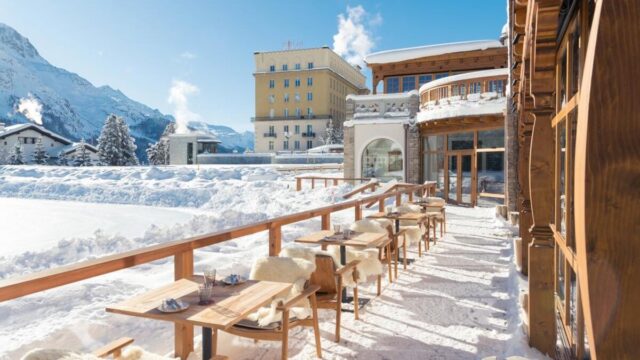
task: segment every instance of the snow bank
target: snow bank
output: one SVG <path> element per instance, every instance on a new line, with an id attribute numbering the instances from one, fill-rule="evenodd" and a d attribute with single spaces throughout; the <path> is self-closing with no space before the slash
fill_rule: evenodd
<path id="1" fill-rule="evenodd" d="M 501 114 L 506 111 L 506 97 L 500 96 L 494 92 L 490 92 L 479 94 L 468 94 L 466 99 L 463 99 L 459 96 L 454 96 L 444 99 L 442 99 L 437 102 L 433 101 L 426 104 L 421 107 L 421 111 L 417 115 L 417 120 L 420 122 L 476 115 Z"/>

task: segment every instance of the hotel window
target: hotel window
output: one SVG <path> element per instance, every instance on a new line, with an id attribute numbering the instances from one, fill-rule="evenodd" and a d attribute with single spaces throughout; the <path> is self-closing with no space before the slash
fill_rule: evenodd
<path id="1" fill-rule="evenodd" d="M 269 126 L 269 132 L 267 133 L 271 134 L 275 134 L 275 126 L 271 126 L 273 125 Z"/>
<path id="2" fill-rule="evenodd" d="M 273 104 L 275 101 L 275 95 L 272 94 L 268 96 L 268 100 L 270 104 Z"/>
<path id="3" fill-rule="evenodd" d="M 275 65 L 270 65 L 270 72 L 275 72 Z"/>
<path id="4" fill-rule="evenodd" d="M 300 125 L 296 125 L 295 124 L 294 129 L 295 134 L 300 134 Z"/>
<path id="5" fill-rule="evenodd" d="M 296 92 L 294 96 L 294 98 L 296 102 L 300 102 L 301 98 L 300 99 L 300 94 Z"/>
<path id="6" fill-rule="evenodd" d="M 444 72 L 446 73 L 439 73 L 435 75 L 435 79 L 437 80 L 438 79 L 444 78 L 448 76 L 448 73 Z"/>
<path id="7" fill-rule="evenodd" d="M 284 125 L 284 132 L 287 133 L 289 132 L 289 127 L 288 125 Z"/>
<path id="8" fill-rule="evenodd" d="M 269 145 L 268 143 L 269 150 L 274 150 L 274 143 L 273 141 L 269 141 Z"/>
<path id="9" fill-rule="evenodd" d="M 285 79 L 284 82 L 284 87 L 287 88 L 289 87 L 290 83 L 289 79 Z"/>
<path id="10" fill-rule="evenodd" d="M 283 97 L 283 101 L 286 103 L 290 102 L 289 101 L 289 94 L 287 93 L 285 93 Z"/>
<path id="11" fill-rule="evenodd" d="M 300 108 L 296 108 L 295 113 L 296 117 L 300 117 L 301 115 L 301 110 Z"/>
<path id="12" fill-rule="evenodd" d="M 481 93 L 482 89 L 481 83 L 479 82 L 473 82 L 475 83 L 471 83 L 469 87 L 469 92 L 470 94 Z"/>
<path id="13" fill-rule="evenodd" d="M 307 115 L 311 117 L 312 115 L 313 117 L 313 109 L 310 107 L 308 107 L 307 110 Z"/>
<path id="14" fill-rule="evenodd" d="M 431 81 L 432 81 L 433 78 L 432 75 L 428 74 L 429 75 L 420 75 L 418 81 L 418 83 L 419 87 Z"/>
<path id="15" fill-rule="evenodd" d="M 284 116 L 284 117 L 288 117 L 289 116 L 289 112 L 288 108 L 285 108 L 283 112 Z"/>
<path id="16" fill-rule="evenodd" d="M 285 150 L 289 150 L 289 141 L 287 140 L 286 139 L 283 143 L 283 149 Z"/>
<path id="17" fill-rule="evenodd" d="M 282 66 L 282 70 L 285 71 L 289 70 L 288 69 L 288 65 L 287 64 L 283 64 Z"/>
<path id="18" fill-rule="evenodd" d="M 307 124 L 307 125 L 306 129 L 307 133 L 312 133 L 313 131 L 313 126 L 311 124 Z"/>
<path id="19" fill-rule="evenodd" d="M 313 99 L 313 94 L 312 92 L 308 92 L 307 95 L 307 99 L 308 101 L 312 101 Z"/>
<path id="20" fill-rule="evenodd" d="M 415 85 L 415 77 L 413 76 L 404 76 L 402 80 L 402 86 L 403 92 L 408 92 L 412 90 L 415 90 L 416 86 Z"/>
<path id="21" fill-rule="evenodd" d="M 301 67 L 300 63 L 296 63 L 295 66 L 295 70 L 300 70 L 301 68 Z"/>
<path id="22" fill-rule="evenodd" d="M 489 92 L 495 92 L 499 95 L 502 95 L 504 90 L 504 84 L 503 80 L 490 80 L 488 86 L 489 84 Z"/>
<path id="23" fill-rule="evenodd" d="M 386 82 L 387 88 L 387 93 L 395 93 L 399 92 L 399 79 L 396 77 L 390 77 L 392 78 L 387 78 Z"/>
<path id="24" fill-rule="evenodd" d="M 314 64 L 313 62 L 309 62 L 308 65 L 308 69 L 312 69 L 314 68 Z"/>
<path id="25" fill-rule="evenodd" d="M 313 79 L 312 77 L 308 77 L 307 80 L 307 86 L 312 86 L 313 84 Z"/>
<path id="26" fill-rule="evenodd" d="M 299 87 L 301 83 L 301 82 L 299 78 L 296 78 L 294 82 L 295 86 L 295 87 Z"/>
<path id="27" fill-rule="evenodd" d="M 464 96 L 466 92 L 466 86 L 467 85 L 463 84 L 452 85 L 452 96 Z"/>
<path id="28" fill-rule="evenodd" d="M 313 148 L 313 141 L 311 140 L 307 140 L 306 144 L 306 148 L 309 149 Z"/>
<path id="29" fill-rule="evenodd" d="M 275 88 L 275 80 L 269 80 L 269 88 Z"/>
<path id="30" fill-rule="evenodd" d="M 299 140 L 295 140 L 294 143 L 294 149 L 296 150 L 300 150 L 300 142 Z"/>

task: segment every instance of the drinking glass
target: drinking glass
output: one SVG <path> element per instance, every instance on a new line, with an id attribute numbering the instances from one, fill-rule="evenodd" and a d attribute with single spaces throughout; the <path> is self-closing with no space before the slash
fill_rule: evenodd
<path id="1" fill-rule="evenodd" d="M 204 271 L 204 276 L 205 284 L 207 284 L 211 286 L 215 286 L 216 276 L 216 269 L 212 268 L 209 268 Z"/>
<path id="2" fill-rule="evenodd" d="M 341 225 L 337 224 L 334 224 L 333 227 L 334 230 L 334 234 L 339 234 L 341 231 Z"/>
<path id="3" fill-rule="evenodd" d="M 213 290 L 213 286 L 205 283 L 206 284 L 203 284 L 199 285 L 198 289 L 199 305 L 206 305 L 211 303 L 211 298 Z"/>
<path id="4" fill-rule="evenodd" d="M 385 214 L 387 215 L 391 214 L 393 209 L 392 206 L 386 206 L 385 209 Z"/>
<path id="5" fill-rule="evenodd" d="M 352 232 L 350 229 L 345 229 L 343 232 L 343 239 L 347 240 L 351 238 L 350 237 Z"/>

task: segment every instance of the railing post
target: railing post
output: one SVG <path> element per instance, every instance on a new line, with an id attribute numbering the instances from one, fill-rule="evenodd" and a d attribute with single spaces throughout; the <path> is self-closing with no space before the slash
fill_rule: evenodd
<path id="1" fill-rule="evenodd" d="M 333 182 L 333 186 L 338 186 L 338 179 L 334 179 Z"/>
<path id="2" fill-rule="evenodd" d="M 402 195 L 403 194 L 399 193 L 397 194 L 396 195 L 396 206 L 400 206 L 402 201 Z"/>
<path id="3" fill-rule="evenodd" d="M 175 356 L 185 360 L 192 351 L 194 347 L 193 343 L 194 333 L 194 329 L 192 325 L 180 324 L 176 323 L 174 326 L 175 337 L 174 348 Z M 193 255 L 193 249 L 185 252 L 179 253 L 174 256 L 174 279 L 177 280 L 185 278 L 192 278 L 194 270 Z"/>
<path id="4" fill-rule="evenodd" d="M 360 203 L 359 203 L 354 206 L 355 213 L 355 221 L 358 221 L 362 219 L 362 208 Z"/>
<path id="5" fill-rule="evenodd" d="M 314 189 L 315 187 L 315 178 L 311 178 L 311 188 Z"/>
<path id="6" fill-rule="evenodd" d="M 411 191 L 410 193 L 409 191 L 408 197 L 408 201 L 412 202 L 413 200 L 413 191 Z"/>
<path id="7" fill-rule="evenodd" d="M 328 179 L 325 178 L 324 181 L 324 186 L 325 188 L 328 187 Z"/>
<path id="8" fill-rule="evenodd" d="M 301 191 L 302 187 L 302 179 L 300 178 L 296 178 L 296 191 Z"/>
<path id="9" fill-rule="evenodd" d="M 379 205 L 378 203 L 379 210 L 380 212 L 384 212 L 385 203 L 385 199 L 384 198 L 380 200 L 379 201 Z"/>
<path id="10" fill-rule="evenodd" d="M 322 230 L 330 230 L 331 226 L 330 215 L 330 213 L 325 214 L 321 215 L 321 224 Z"/>
<path id="11" fill-rule="evenodd" d="M 281 225 L 272 223 L 269 230 L 269 256 L 278 256 L 281 250 L 281 242 L 282 238 L 281 229 Z"/>

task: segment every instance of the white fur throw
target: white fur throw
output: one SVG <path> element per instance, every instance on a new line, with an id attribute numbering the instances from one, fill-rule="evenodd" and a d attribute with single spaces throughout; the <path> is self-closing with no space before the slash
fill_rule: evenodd
<path id="1" fill-rule="evenodd" d="M 418 226 L 417 221 L 405 220 L 400 220 L 400 230 L 406 230 L 407 245 L 413 245 L 417 244 L 420 240 L 426 229 L 422 227 Z M 402 204 L 396 208 L 396 211 L 403 213 L 408 213 L 412 212 L 416 213 L 420 213 L 422 209 L 420 206 L 409 204 Z"/>
<path id="2" fill-rule="evenodd" d="M 22 357 L 21 360 L 105 360 L 92 354 L 78 353 L 66 350 L 52 349 L 34 349 Z M 122 355 L 119 359 L 122 360 L 158 360 L 177 359 L 172 357 L 165 357 L 145 351 L 139 347 L 135 346 L 129 346 L 124 349 Z"/>
<path id="3" fill-rule="evenodd" d="M 311 262 L 300 258 L 274 257 L 267 257 L 256 260 L 252 268 L 250 275 L 250 279 L 267 281 L 282 282 L 294 284 L 292 289 L 286 298 L 274 299 L 270 307 L 264 307 L 249 315 L 248 320 L 257 321 L 260 326 L 265 326 L 277 321 L 282 321 L 282 313 L 275 310 L 280 301 L 286 301 L 298 295 L 304 290 L 304 286 L 315 269 L 315 261 Z M 309 317 L 310 313 L 308 301 L 304 300 L 301 307 L 295 307 L 290 310 L 290 317 L 301 319 Z"/>

